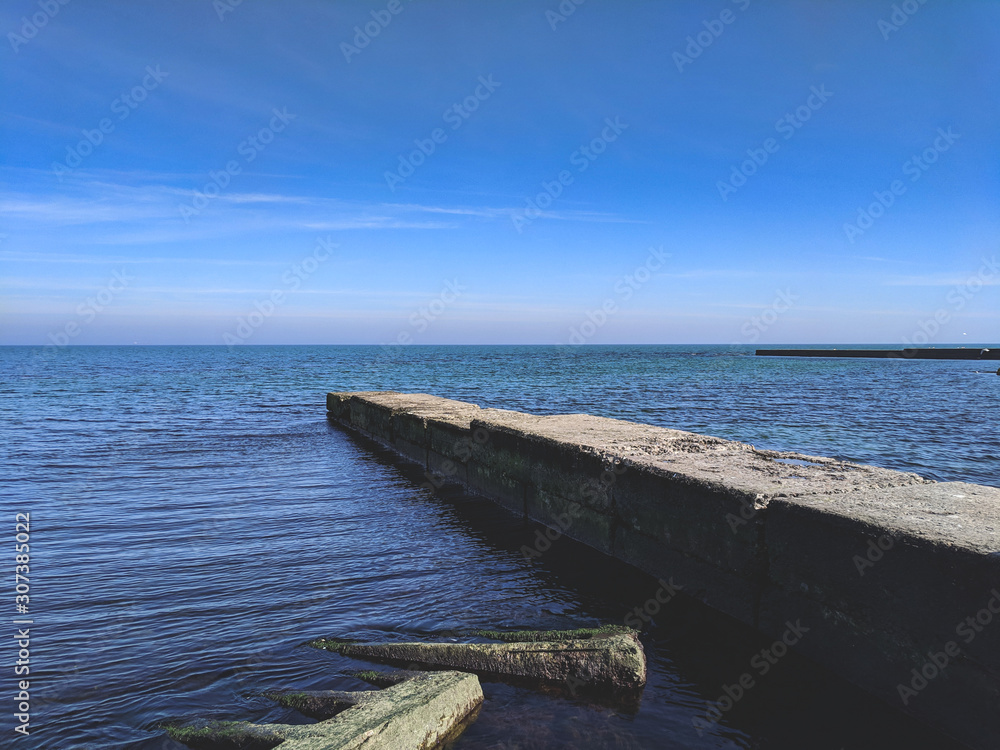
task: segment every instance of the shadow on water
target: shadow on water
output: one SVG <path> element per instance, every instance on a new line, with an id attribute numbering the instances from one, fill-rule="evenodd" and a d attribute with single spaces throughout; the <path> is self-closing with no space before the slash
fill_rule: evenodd
<path id="1" fill-rule="evenodd" d="M 487 701 L 477 720 L 452 747 L 503 750 L 581 747 L 596 748 L 712 747 L 799 750 L 803 747 L 836 750 L 882 750 L 888 746 L 914 749 L 961 750 L 964 746 L 919 723 L 803 657 L 791 652 L 768 665 L 766 674 L 753 658 L 773 645 L 773 640 L 679 592 L 662 605 L 664 584 L 671 585 L 564 536 L 557 539 L 541 554 L 524 555 L 537 544 L 542 526 L 517 517 L 492 502 L 452 484 L 430 490 L 423 469 L 367 437 L 348 434 L 347 439 L 377 463 L 409 481 L 421 502 L 433 504 L 446 531 L 479 541 L 501 557 L 517 556 L 530 561 L 531 573 L 542 587 L 564 593 L 578 605 L 563 613 L 539 609 L 530 623 L 513 619 L 482 623 L 482 627 L 554 629 L 603 623 L 627 624 L 640 630 L 648 662 L 648 681 L 638 700 L 614 706 L 557 688 L 548 693 L 484 680 Z M 746 672 L 755 682 L 727 711 L 712 713 L 708 705 L 718 703 Z M 408 636 L 435 638 L 441 631 L 408 632 Z"/>

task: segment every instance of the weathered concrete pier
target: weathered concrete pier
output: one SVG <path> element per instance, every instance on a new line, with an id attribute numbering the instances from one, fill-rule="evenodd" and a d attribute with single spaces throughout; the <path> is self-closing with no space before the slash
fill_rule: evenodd
<path id="1" fill-rule="evenodd" d="M 431 486 L 455 481 L 511 510 L 658 577 L 672 577 L 685 593 L 777 639 L 796 627 L 795 650 L 892 705 L 976 748 L 996 748 L 1000 734 L 1000 488 L 954 482 L 936 483 L 912 474 L 818 457 L 756 449 L 750 445 L 686 432 L 582 414 L 539 416 L 478 406 L 424 394 L 365 392 L 327 394 L 329 420 L 373 439 L 424 467 Z"/>

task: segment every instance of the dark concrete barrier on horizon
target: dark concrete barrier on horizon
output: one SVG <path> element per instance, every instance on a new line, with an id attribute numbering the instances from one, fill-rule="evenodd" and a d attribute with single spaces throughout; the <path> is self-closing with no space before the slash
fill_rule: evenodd
<path id="1" fill-rule="evenodd" d="M 756 356 L 807 357 L 903 359 L 966 360 L 1000 360 L 1000 348 L 986 348 L 972 347 L 970 348 L 909 348 L 898 350 L 866 349 L 759 349 L 755 351 Z"/>
<path id="2" fill-rule="evenodd" d="M 936 483 L 910 473 L 785 452 L 758 450 L 747 444 L 647 425 L 582 414 L 540 416 L 479 406 L 423 394 L 370 392 L 327 394 L 329 419 L 374 439 L 425 467 L 432 486 L 455 481 L 511 510 L 658 577 L 673 578 L 684 593 L 777 639 L 798 622 L 805 628 L 794 649 L 894 706 L 976 748 L 996 748 L 1000 737 L 1000 488 L 954 482 Z"/>

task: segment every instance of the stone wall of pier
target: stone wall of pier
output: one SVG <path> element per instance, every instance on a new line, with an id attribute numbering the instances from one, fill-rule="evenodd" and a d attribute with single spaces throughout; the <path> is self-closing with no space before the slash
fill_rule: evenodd
<path id="1" fill-rule="evenodd" d="M 672 578 L 686 594 L 777 639 L 798 622 L 805 630 L 793 648 L 892 705 L 976 748 L 996 748 L 1000 739 L 1000 489 L 980 485 L 930 482 L 916 475 L 820 457 L 761 450 L 747 444 L 647 425 L 581 414 L 537 416 L 419 394 L 371 392 L 327 394 L 329 420 L 373 439 L 423 466 L 432 485 L 455 481 L 517 513 L 661 578 Z"/>

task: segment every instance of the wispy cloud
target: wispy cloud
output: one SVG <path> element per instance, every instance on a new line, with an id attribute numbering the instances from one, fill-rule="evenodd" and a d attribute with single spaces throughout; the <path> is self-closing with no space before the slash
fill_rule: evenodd
<path id="1" fill-rule="evenodd" d="M 952 273 L 905 276 L 889 278 L 885 282 L 886 286 L 942 287 L 951 287 L 972 285 L 993 286 L 1000 286 L 1000 274 L 981 276 L 975 273 L 963 276 Z"/>
<path id="2" fill-rule="evenodd" d="M 210 238 L 239 232 L 283 229 L 321 231 L 407 229 L 430 230 L 453 230 L 464 220 L 508 221 L 516 206 L 456 205 L 351 201 L 321 196 L 267 192 L 222 192 L 211 198 L 203 212 L 188 223 L 181 220 L 178 205 L 196 195 L 194 190 L 173 184 L 147 182 L 154 176 L 147 172 L 129 183 L 123 182 L 121 173 L 86 172 L 69 181 L 58 194 L 23 192 L 0 193 L 0 210 L 11 223 L 51 226 L 102 226 L 111 230 L 98 236 L 80 235 L 78 241 L 85 244 L 141 245 Z M 544 218 L 573 222 L 646 223 L 609 213 L 577 209 L 542 212 Z M 451 221 L 429 221 L 418 217 L 429 214 L 451 217 Z"/>
<path id="3" fill-rule="evenodd" d="M 119 264 L 186 264 L 232 266 L 277 266 L 288 265 L 280 261 L 252 260 L 240 258 L 232 259 L 188 257 L 137 257 L 36 252 L 12 252 L 0 252 L 0 262 L 20 263 L 84 264 L 105 266 Z"/>

